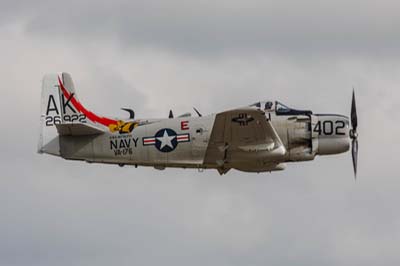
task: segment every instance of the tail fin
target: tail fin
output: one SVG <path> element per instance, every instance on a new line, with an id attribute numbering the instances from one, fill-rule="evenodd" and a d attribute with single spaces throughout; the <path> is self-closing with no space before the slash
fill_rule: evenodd
<path id="1" fill-rule="evenodd" d="M 112 125 L 117 124 L 116 120 L 98 116 L 86 109 L 79 101 L 76 95 L 73 82 L 71 76 L 67 73 L 58 73 L 56 74 L 48 74 L 43 79 L 42 85 L 41 108 L 41 132 L 39 140 L 38 149 L 38 153 L 47 153 L 55 155 L 60 155 L 59 135 L 84 135 L 101 134 Z"/>

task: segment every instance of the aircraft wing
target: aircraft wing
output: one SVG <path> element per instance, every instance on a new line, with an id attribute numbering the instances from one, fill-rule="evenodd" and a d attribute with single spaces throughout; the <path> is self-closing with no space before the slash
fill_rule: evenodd
<path id="1" fill-rule="evenodd" d="M 210 137 L 209 146 L 207 150 L 205 159 L 206 163 L 216 163 L 221 164 L 221 160 L 224 162 L 233 161 L 245 153 L 254 153 L 263 152 L 266 158 L 275 158 L 286 154 L 286 149 L 271 123 L 266 117 L 263 111 L 249 107 L 250 108 L 241 108 L 223 112 L 216 115 L 213 129 Z"/>

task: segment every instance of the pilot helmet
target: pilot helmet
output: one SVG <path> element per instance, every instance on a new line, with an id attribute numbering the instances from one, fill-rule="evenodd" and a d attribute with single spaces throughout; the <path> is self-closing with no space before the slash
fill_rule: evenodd
<path id="1" fill-rule="evenodd" d="M 273 103 L 270 101 L 269 101 L 265 103 L 265 110 L 271 110 L 273 106 Z"/>

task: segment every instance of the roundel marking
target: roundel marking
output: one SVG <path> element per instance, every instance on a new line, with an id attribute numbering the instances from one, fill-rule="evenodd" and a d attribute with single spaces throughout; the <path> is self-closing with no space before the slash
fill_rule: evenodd
<path id="1" fill-rule="evenodd" d="M 176 147 L 178 143 L 177 140 L 177 135 L 175 131 L 171 129 L 165 128 L 160 130 L 155 134 L 155 141 L 156 139 L 155 145 L 158 150 L 162 152 L 169 152 L 173 151 Z"/>
<path id="2" fill-rule="evenodd" d="M 188 134 L 178 134 L 173 130 L 169 128 L 164 128 L 159 130 L 158 130 L 154 136 L 152 137 L 144 137 L 143 140 L 143 145 L 146 146 L 153 145 L 161 152 L 166 152 L 164 153 L 170 152 L 176 149 L 178 143 L 183 142 L 189 142 L 190 140 L 190 135 Z"/>

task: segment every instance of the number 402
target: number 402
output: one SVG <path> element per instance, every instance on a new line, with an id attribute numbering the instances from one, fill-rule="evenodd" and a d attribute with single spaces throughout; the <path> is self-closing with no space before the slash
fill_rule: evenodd
<path id="1" fill-rule="evenodd" d="M 345 132 L 341 131 L 341 129 L 345 128 L 345 122 L 339 120 L 334 122 L 329 120 L 325 120 L 327 121 L 318 121 L 313 130 L 313 131 L 318 133 L 320 135 L 334 135 L 332 134 L 341 135 L 345 135 Z"/>

